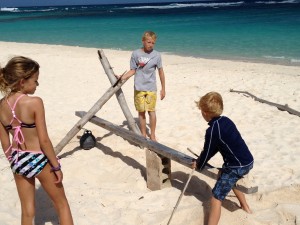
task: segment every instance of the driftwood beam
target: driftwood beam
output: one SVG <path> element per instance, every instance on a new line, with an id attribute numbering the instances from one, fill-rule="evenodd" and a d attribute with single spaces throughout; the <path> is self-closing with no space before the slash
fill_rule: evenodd
<path id="1" fill-rule="evenodd" d="M 189 156 L 177 151 L 170 148 L 159 143 L 146 138 L 141 135 L 137 135 L 133 132 L 129 130 L 123 128 L 110 122 L 95 116 L 90 119 L 90 122 L 95 124 L 103 128 L 112 132 L 117 135 L 122 137 L 127 140 L 147 148 L 163 156 L 173 160 L 177 162 L 186 166 L 191 167 L 192 162 L 193 158 Z M 80 117 L 85 117 L 86 113 L 87 112 L 80 111 L 76 111 L 75 114 L 76 115 Z"/>
<path id="2" fill-rule="evenodd" d="M 81 118 L 67 134 L 58 144 L 54 149 L 56 154 L 57 155 L 81 129 L 102 107 L 121 87 L 126 81 L 125 79 L 124 81 L 120 82 L 114 87 L 110 87 L 106 92 L 94 105 L 86 114 L 85 116 Z"/>
<path id="3" fill-rule="evenodd" d="M 279 110 L 286 111 L 289 113 L 300 117 L 300 112 L 290 108 L 287 104 L 283 105 L 271 102 L 257 97 L 250 93 L 246 91 L 241 91 L 230 89 L 230 92 L 240 93 L 241 94 L 245 94 L 251 97 L 256 101 L 267 104 L 273 106 L 277 107 Z"/>
<path id="4" fill-rule="evenodd" d="M 131 142 L 135 143 L 139 145 L 147 148 L 158 154 L 168 158 L 190 168 L 194 158 L 191 157 L 183 153 L 168 147 L 159 143 L 146 138 L 140 135 L 137 135 L 131 131 L 123 128 L 110 122 L 94 116 L 90 120 L 90 122 L 112 132 L 117 135 Z M 213 179 L 217 179 L 218 169 L 207 166 L 202 171 L 197 171 Z M 241 185 L 237 184 L 236 189 L 237 189 L 247 194 L 253 193 L 257 192 L 258 188 L 257 186 L 251 187 L 246 187 L 245 185 Z M 76 111 L 75 114 L 80 117 L 84 117 L 87 113 L 83 111 Z"/>
<path id="5" fill-rule="evenodd" d="M 120 89 L 116 92 L 116 96 L 124 115 L 128 123 L 129 127 L 133 132 L 137 134 L 141 134 L 140 130 L 135 121 L 129 109 L 125 98 L 123 93 L 122 89 Z M 117 80 L 115 76 L 114 72 L 110 64 L 103 51 L 104 50 L 98 50 L 98 53 L 99 59 L 110 82 L 113 85 Z"/>

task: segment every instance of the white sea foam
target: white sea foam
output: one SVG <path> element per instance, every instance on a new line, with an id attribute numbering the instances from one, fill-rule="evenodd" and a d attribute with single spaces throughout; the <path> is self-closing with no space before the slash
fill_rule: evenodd
<path id="1" fill-rule="evenodd" d="M 271 61 L 282 62 L 286 62 L 287 64 L 298 65 L 299 65 L 300 61 L 300 58 L 294 58 L 282 56 L 274 56 L 266 55 L 262 57 L 266 58 L 266 59 Z"/>
<path id="2" fill-rule="evenodd" d="M 20 10 L 17 8 L 3 7 L 4 8 L 0 8 L 0 11 L 4 11 L 15 12 Z"/>
<path id="3" fill-rule="evenodd" d="M 162 5 L 157 6 L 155 5 L 141 6 L 127 7 L 123 7 L 126 9 L 151 9 L 149 8 L 156 9 L 165 9 L 178 8 L 197 7 L 223 7 L 232 6 L 236 6 L 244 4 L 243 0 L 238 2 L 232 2 L 214 3 L 191 3 L 187 4 L 183 3 L 175 3 L 167 5 Z"/>
<path id="4" fill-rule="evenodd" d="M 254 3 L 259 4 L 285 4 L 292 3 L 290 4 L 298 3 L 300 2 L 299 0 L 286 0 L 282 1 L 258 1 Z"/>
<path id="5" fill-rule="evenodd" d="M 285 57 L 283 56 L 271 56 L 268 55 L 264 56 L 264 58 L 273 59 L 285 59 Z"/>
<path id="6" fill-rule="evenodd" d="M 296 59 L 292 58 L 291 61 L 293 63 L 300 63 L 300 59 Z"/>
<path id="7" fill-rule="evenodd" d="M 44 9 L 32 9 L 28 10 L 30 9 L 19 10 L 19 12 L 43 12 L 54 11 L 58 9 L 56 8 L 48 8 Z"/>
<path id="8" fill-rule="evenodd" d="M 0 8 L 0 11 L 13 12 L 41 12 L 54 11 L 58 9 L 56 8 L 51 8 L 53 7 L 45 8 L 32 9 L 22 8 L 21 9 L 14 7 L 15 8 L 9 7 L 2 7 L 4 8 Z"/>

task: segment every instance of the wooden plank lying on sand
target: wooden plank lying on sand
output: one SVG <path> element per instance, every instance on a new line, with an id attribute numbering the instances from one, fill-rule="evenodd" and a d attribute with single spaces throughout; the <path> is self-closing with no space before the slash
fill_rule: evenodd
<path id="1" fill-rule="evenodd" d="M 93 116 L 89 121 L 92 123 L 112 132 L 117 135 L 131 142 L 135 143 L 139 145 L 147 148 L 157 153 L 174 161 L 190 168 L 192 163 L 194 159 L 190 156 L 178 151 L 159 143 L 146 138 L 140 135 L 138 135 L 131 131 L 114 124 L 110 122 L 95 116 Z M 251 186 L 248 182 L 237 183 L 236 189 L 248 194 L 254 193 L 258 191 L 258 186 Z M 218 168 L 212 168 L 207 166 L 202 171 L 197 171 L 211 178 L 216 179 L 218 175 Z M 76 111 L 74 115 L 81 117 L 85 117 L 86 112 L 82 111 Z"/>

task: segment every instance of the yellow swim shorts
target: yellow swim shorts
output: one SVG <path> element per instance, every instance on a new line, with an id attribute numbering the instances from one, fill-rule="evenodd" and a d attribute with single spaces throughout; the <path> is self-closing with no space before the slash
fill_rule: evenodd
<path id="1" fill-rule="evenodd" d="M 135 89 L 134 94 L 134 101 L 135 107 L 138 112 L 153 111 L 155 111 L 156 101 L 157 97 L 156 92 L 146 91 L 136 91 Z"/>

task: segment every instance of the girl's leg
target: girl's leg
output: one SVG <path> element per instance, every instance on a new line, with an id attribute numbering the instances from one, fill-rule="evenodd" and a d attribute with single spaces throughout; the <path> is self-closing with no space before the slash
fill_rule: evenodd
<path id="1" fill-rule="evenodd" d="M 37 177 L 39 180 L 42 186 L 53 202 L 54 206 L 57 211 L 59 217 L 60 225 L 73 225 L 73 221 L 70 209 L 64 190 L 62 183 L 56 184 L 55 185 L 56 178 L 55 173 L 50 171 L 51 169 L 49 162 L 44 169 L 42 171 Z"/>
<path id="2" fill-rule="evenodd" d="M 236 189 L 233 189 L 233 191 L 237 197 L 240 203 L 242 209 L 248 213 L 252 213 L 252 212 L 249 207 L 246 201 L 246 199 L 244 193 L 243 193 L 240 191 Z"/>
<path id="3" fill-rule="evenodd" d="M 16 185 L 20 200 L 21 204 L 21 211 L 22 209 L 21 216 L 21 224 L 24 225 L 32 225 L 33 223 L 34 218 L 35 214 L 35 178 L 30 178 L 30 179 L 20 175 L 15 175 L 14 173 L 14 177 Z"/>
<path id="4" fill-rule="evenodd" d="M 156 127 L 156 112 L 154 111 L 149 111 L 148 114 L 149 114 L 150 122 L 150 128 L 151 132 L 150 137 L 151 140 L 156 141 L 156 137 L 155 133 Z"/>
<path id="5" fill-rule="evenodd" d="M 146 119 L 145 112 L 139 112 L 139 120 L 141 132 L 144 137 L 147 137 L 146 130 Z"/>
<path id="6" fill-rule="evenodd" d="M 221 209 L 222 201 L 219 200 L 212 196 L 211 199 L 211 207 L 208 221 L 208 225 L 217 225 L 219 221 L 221 214 Z"/>

